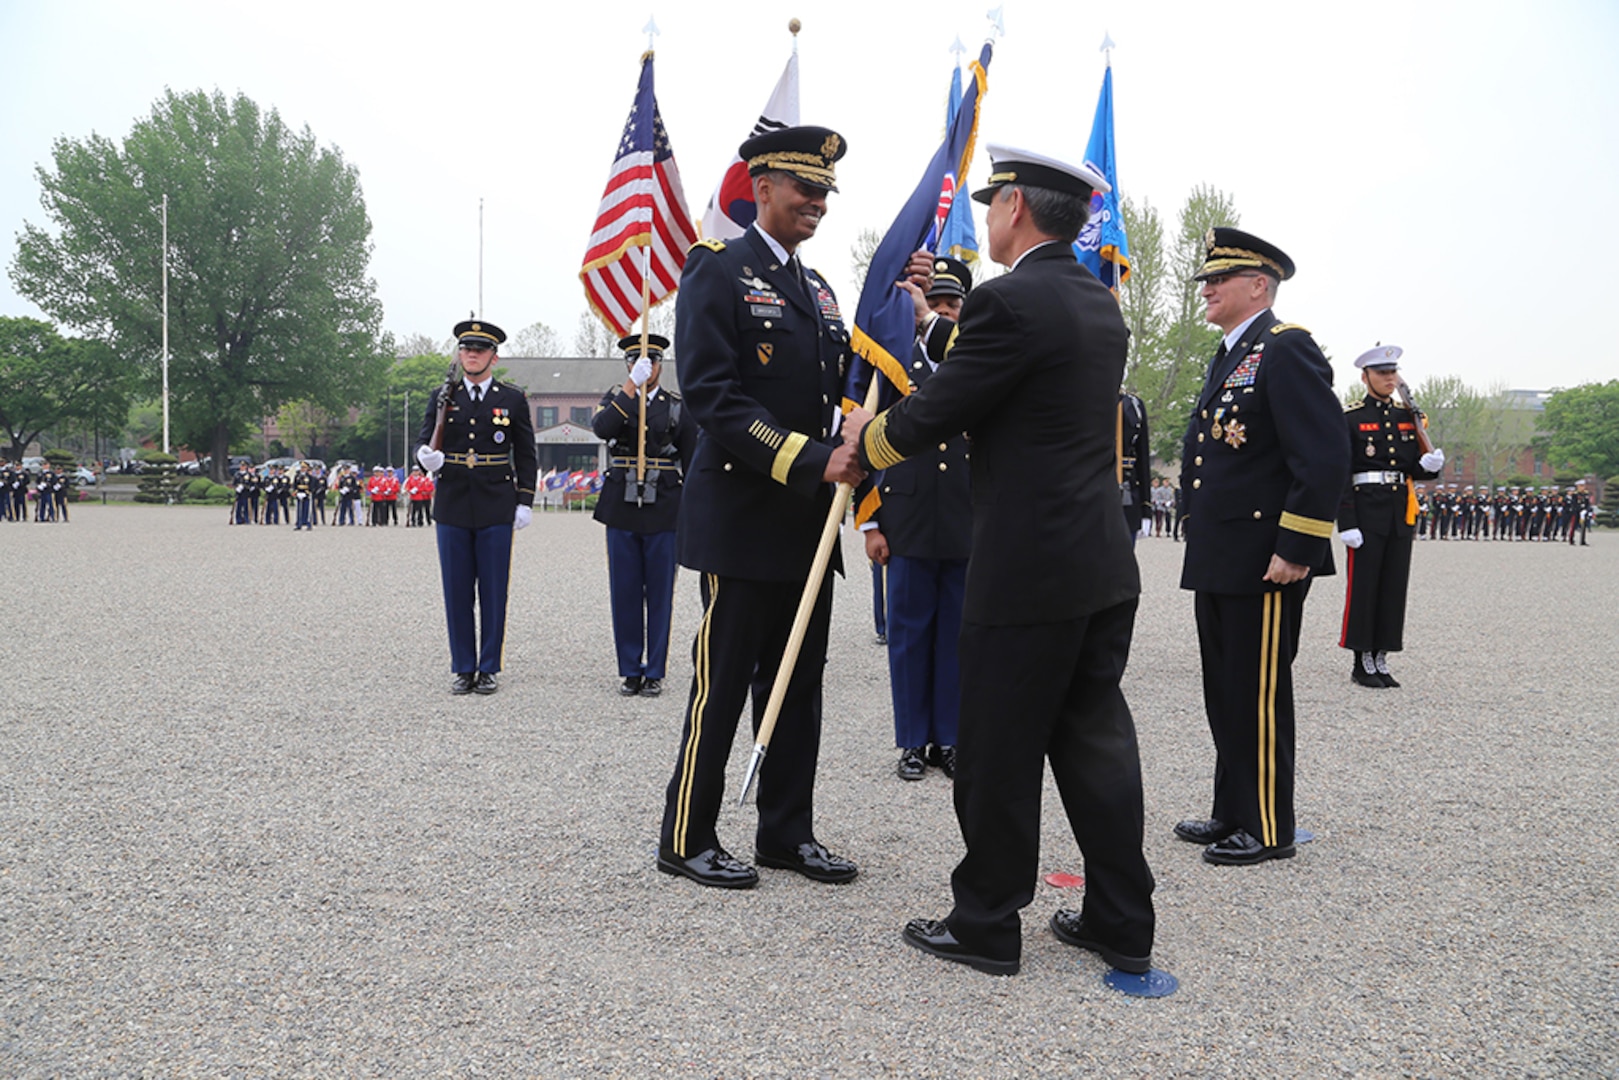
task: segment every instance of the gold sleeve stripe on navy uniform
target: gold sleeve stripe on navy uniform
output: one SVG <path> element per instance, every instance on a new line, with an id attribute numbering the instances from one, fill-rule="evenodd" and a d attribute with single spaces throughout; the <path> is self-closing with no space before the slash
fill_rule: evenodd
<path id="1" fill-rule="evenodd" d="M 807 436 L 801 433 L 794 432 L 787 435 L 772 464 L 771 471 L 772 478 L 779 483 L 786 484 L 790 468 L 809 441 Z"/>
<path id="2" fill-rule="evenodd" d="M 756 420 L 749 426 L 749 433 L 773 450 L 780 450 L 787 436 L 771 427 L 762 420 Z"/>
<path id="3" fill-rule="evenodd" d="M 1284 511 L 1281 515 L 1279 523 L 1282 528 L 1319 538 L 1325 538 L 1330 537 L 1334 524 L 1331 520 L 1313 519 Z"/>
<path id="4" fill-rule="evenodd" d="M 862 438 L 867 455 L 873 469 L 883 469 L 891 467 L 904 459 L 904 455 L 898 454 L 891 445 L 886 435 L 886 412 L 874 418 L 866 427 L 862 433 Z"/>

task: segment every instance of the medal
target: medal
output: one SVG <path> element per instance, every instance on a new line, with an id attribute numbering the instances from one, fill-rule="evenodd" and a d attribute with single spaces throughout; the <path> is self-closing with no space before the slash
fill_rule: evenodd
<path id="1" fill-rule="evenodd" d="M 1224 429 L 1221 422 L 1225 409 L 1221 408 L 1216 410 L 1213 423 L 1210 430 L 1210 436 L 1216 440 L 1219 440 L 1223 438 Z"/>
<path id="2" fill-rule="evenodd" d="M 1376 453 L 1374 444 L 1370 441 L 1368 441 L 1365 451 L 1366 457 L 1375 457 Z"/>

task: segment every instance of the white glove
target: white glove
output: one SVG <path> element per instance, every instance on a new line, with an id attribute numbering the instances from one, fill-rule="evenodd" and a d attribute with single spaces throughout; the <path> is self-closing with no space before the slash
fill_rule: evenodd
<path id="1" fill-rule="evenodd" d="M 650 378 L 652 373 L 653 363 L 649 355 L 642 354 L 637 360 L 631 369 L 630 374 L 631 381 L 638 387 L 644 386 Z"/>
<path id="2" fill-rule="evenodd" d="M 1143 520 L 1140 526 L 1138 536 L 1141 538 L 1149 538 L 1151 534 L 1152 522 L 1150 518 Z"/>
<path id="3" fill-rule="evenodd" d="M 1364 539 L 1362 531 L 1357 528 L 1354 528 L 1342 531 L 1341 538 L 1347 547 L 1353 549 L 1359 548 L 1362 544 Z"/>
<path id="4" fill-rule="evenodd" d="M 515 530 L 520 530 L 528 526 L 532 519 L 532 507 L 520 504 L 516 507 L 513 525 Z"/>
<path id="5" fill-rule="evenodd" d="M 1435 448 L 1433 451 L 1423 454 L 1419 460 L 1419 464 L 1425 471 L 1434 472 L 1441 471 L 1445 462 L 1445 456 L 1442 448 Z"/>
<path id="6" fill-rule="evenodd" d="M 444 463 L 445 457 L 444 452 L 432 450 L 427 444 L 419 445 L 416 455 L 418 461 L 428 473 L 433 473 L 439 471 Z"/>

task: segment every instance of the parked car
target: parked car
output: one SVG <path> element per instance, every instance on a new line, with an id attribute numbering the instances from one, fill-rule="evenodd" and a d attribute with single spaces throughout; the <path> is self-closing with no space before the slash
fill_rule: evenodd
<path id="1" fill-rule="evenodd" d="M 40 456 L 29 456 L 23 458 L 21 462 L 21 467 L 31 475 L 36 476 L 42 472 L 46 462 L 44 457 Z"/>
<path id="2" fill-rule="evenodd" d="M 74 484 L 82 487 L 96 485 L 100 479 L 90 468 L 80 465 L 71 470 L 71 476 Z"/>

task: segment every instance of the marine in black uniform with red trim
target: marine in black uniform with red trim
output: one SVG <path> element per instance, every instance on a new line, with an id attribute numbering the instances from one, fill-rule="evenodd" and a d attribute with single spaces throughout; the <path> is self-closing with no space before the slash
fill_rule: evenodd
<path id="1" fill-rule="evenodd" d="M 1338 511 L 1337 524 L 1346 547 L 1345 605 L 1339 646 L 1355 651 L 1351 681 L 1369 688 L 1399 687 L 1387 665 L 1387 653 L 1401 651 L 1417 511 L 1413 479 L 1429 480 L 1439 476 L 1445 461 L 1442 449 L 1422 453 L 1416 427 L 1424 421 L 1393 401 L 1399 384 L 1398 362 L 1403 350 L 1398 346 L 1379 346 L 1362 354 L 1356 361 L 1368 392 L 1362 402 L 1345 411 L 1353 470 Z"/>
<path id="2" fill-rule="evenodd" d="M 759 219 L 732 242 L 704 241 L 691 248 L 677 299 L 676 352 L 684 401 L 701 432 L 684 484 L 677 534 L 679 564 L 699 572 L 704 613 L 693 645 L 693 677 L 680 742 L 668 788 L 656 865 L 661 871 L 715 887 L 748 888 L 757 883 L 757 870 L 727 852 L 716 833 L 725 773 L 739 716 L 752 690 L 755 726 L 761 719 L 838 482 L 857 483 L 864 475 L 834 429 L 849 340 L 831 287 L 797 260 L 797 247 L 814 234 L 835 184 L 835 163 L 846 152 L 842 137 L 825 128 L 793 127 L 752 137 L 739 148 L 752 179 Z M 755 858 L 763 865 L 793 870 L 820 882 L 844 882 L 857 876 L 855 864 L 828 851 L 815 837 L 813 795 L 821 726 L 821 685 L 830 619 L 832 574 L 824 577 L 758 782 Z"/>
<path id="3" fill-rule="evenodd" d="M 1217 754 L 1211 817 L 1177 824 L 1176 836 L 1206 846 L 1202 857 L 1213 864 L 1243 865 L 1294 856 L 1294 709 L 1291 667 L 1298 645 L 1304 603 L 1313 579 L 1335 572 L 1329 536 L 1349 471 L 1348 441 L 1329 363 L 1306 329 L 1280 321 L 1271 309 L 1278 283 L 1293 276 L 1294 264 L 1281 250 L 1252 234 L 1217 226 L 1206 235 L 1206 258 L 1198 273 L 1207 319 L 1225 332 L 1192 415 L 1183 445 L 1181 483 L 1186 502 L 1187 543 L 1180 586 L 1194 591 L 1206 710 Z"/>

